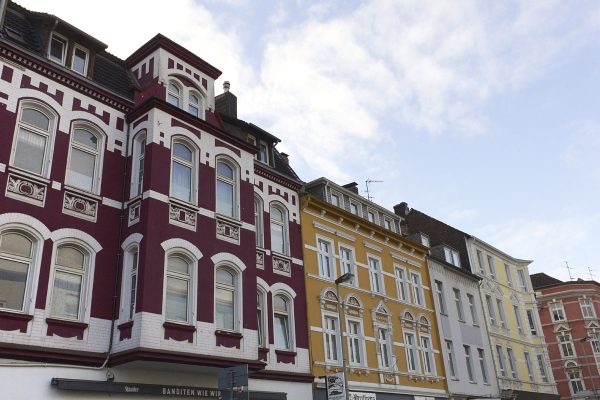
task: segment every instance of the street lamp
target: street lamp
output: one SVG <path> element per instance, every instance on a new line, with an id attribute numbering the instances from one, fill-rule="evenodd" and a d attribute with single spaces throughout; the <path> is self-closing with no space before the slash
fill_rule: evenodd
<path id="1" fill-rule="evenodd" d="M 342 318 L 342 303 L 340 299 L 339 290 L 339 284 L 351 281 L 354 277 L 354 275 L 348 272 L 340 276 L 335 280 L 336 288 L 337 303 L 338 313 L 338 317 L 340 321 L 340 342 L 342 350 L 342 363 L 344 379 L 345 392 L 345 396 L 346 400 L 349 400 L 349 390 L 348 385 L 347 370 L 346 359 L 343 341 L 343 326 L 344 326 Z"/>

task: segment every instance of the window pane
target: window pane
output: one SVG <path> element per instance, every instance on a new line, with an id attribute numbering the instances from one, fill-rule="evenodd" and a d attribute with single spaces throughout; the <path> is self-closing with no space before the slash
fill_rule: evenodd
<path id="1" fill-rule="evenodd" d="M 83 269 L 84 265 L 85 256 L 82 252 L 72 247 L 67 246 L 63 246 L 58 248 L 57 252 L 56 263 L 58 265 L 74 268 Z"/>
<path id="2" fill-rule="evenodd" d="M 179 98 L 171 94 L 169 94 L 167 98 L 168 103 L 169 103 L 177 107 L 179 107 Z"/>
<path id="3" fill-rule="evenodd" d="M 193 160 L 193 153 L 191 149 L 184 145 L 179 143 L 175 143 L 173 147 L 173 155 L 178 158 L 187 161 L 191 163 Z"/>
<path id="4" fill-rule="evenodd" d="M 82 145 L 95 150 L 98 148 L 98 140 L 96 136 L 90 132 L 86 130 L 82 129 L 75 129 L 74 134 L 74 141 Z"/>
<path id="5" fill-rule="evenodd" d="M 56 61 L 63 62 L 63 57 L 66 45 L 66 44 L 63 40 L 58 38 L 59 37 L 53 37 L 51 41 L 50 48 L 50 57 L 54 59 L 56 59 Z"/>
<path id="6" fill-rule="evenodd" d="M 273 220 L 283 222 L 284 220 L 284 215 L 282 211 L 279 208 L 275 207 L 271 207 L 270 212 L 272 221 Z"/>
<path id="7" fill-rule="evenodd" d="M 284 234 L 283 226 L 271 223 L 271 238 L 272 250 L 279 253 L 284 254 L 284 242 L 283 238 Z"/>
<path id="8" fill-rule="evenodd" d="M 50 122 L 49 118 L 45 114 L 35 109 L 29 108 L 25 108 L 22 110 L 21 121 L 22 121 L 45 131 L 48 131 Z"/>
<path id="9" fill-rule="evenodd" d="M 69 166 L 68 183 L 76 187 L 89 191 L 91 191 L 93 187 L 96 158 L 96 156 L 94 155 L 76 148 L 71 148 L 71 157 Z"/>
<path id="10" fill-rule="evenodd" d="M 52 295 L 52 305 L 51 309 L 52 315 L 67 318 L 78 319 L 79 315 L 79 308 L 82 280 L 83 279 L 81 275 L 72 274 L 61 271 L 56 271 L 55 274 L 54 285 Z"/>
<path id="11" fill-rule="evenodd" d="M 199 98 L 196 96 L 192 94 L 189 97 L 189 103 L 194 104 L 199 104 Z"/>
<path id="12" fill-rule="evenodd" d="M 188 107 L 188 112 L 193 115 L 197 117 L 199 116 L 199 110 L 196 106 L 190 105 Z"/>
<path id="13" fill-rule="evenodd" d="M 188 281 L 171 277 L 167 277 L 166 309 L 166 319 L 187 322 L 188 316 Z"/>
<path id="14" fill-rule="evenodd" d="M 234 199 L 233 201 L 234 194 L 234 190 L 233 185 L 219 180 L 217 182 L 217 212 L 224 215 L 232 217 L 234 216 Z"/>
<path id="15" fill-rule="evenodd" d="M 172 176 L 171 189 L 173 197 L 189 202 L 191 201 L 191 185 L 192 169 L 177 162 L 172 162 Z"/>
<path id="16" fill-rule="evenodd" d="M 1 258 L 0 259 L 0 308 L 3 308 L 15 310 L 22 310 L 29 264 Z"/>
<path id="17" fill-rule="evenodd" d="M 31 257 L 32 243 L 29 239 L 22 235 L 15 233 L 6 233 L 0 237 L 0 252 L 2 252 L 29 258 Z"/>
<path id="18" fill-rule="evenodd" d="M 81 74 L 85 74 L 87 55 L 87 53 L 81 49 L 77 48 L 75 48 L 73 55 L 72 65 L 72 69 L 77 72 Z"/>
<path id="19" fill-rule="evenodd" d="M 168 265 L 167 267 L 168 271 L 181 273 L 186 275 L 189 274 L 189 263 L 185 260 L 179 257 L 172 256 L 174 257 L 168 257 Z"/>
<path id="20" fill-rule="evenodd" d="M 275 311 L 286 312 L 288 311 L 288 305 L 286 300 L 281 296 L 275 296 L 273 302 L 273 306 Z"/>
<path id="21" fill-rule="evenodd" d="M 275 347 L 281 349 L 290 349 L 289 332 L 288 321 L 288 317 L 284 315 L 275 315 L 275 324 L 274 328 L 275 338 Z"/>
<path id="22" fill-rule="evenodd" d="M 234 284 L 234 278 L 233 274 L 226 270 L 220 269 L 218 270 L 217 271 L 217 280 L 216 278 L 217 283 L 220 283 L 229 285 L 233 286 Z"/>
<path id="23" fill-rule="evenodd" d="M 218 288 L 216 290 L 216 321 L 217 327 L 230 330 L 234 330 L 234 291 Z"/>
<path id="24" fill-rule="evenodd" d="M 180 90 L 178 86 L 172 83 L 169 83 L 168 87 L 168 91 L 173 93 L 175 94 L 179 94 L 180 92 Z"/>
<path id="25" fill-rule="evenodd" d="M 45 136 L 37 134 L 21 127 L 19 130 L 16 149 L 14 159 L 14 165 L 34 173 L 41 174 L 43 169 L 43 164 L 47 138 Z"/>
<path id="26" fill-rule="evenodd" d="M 230 166 L 225 163 L 221 162 L 220 161 L 217 165 L 217 171 L 218 175 L 229 179 L 232 180 L 234 179 L 234 170 Z"/>

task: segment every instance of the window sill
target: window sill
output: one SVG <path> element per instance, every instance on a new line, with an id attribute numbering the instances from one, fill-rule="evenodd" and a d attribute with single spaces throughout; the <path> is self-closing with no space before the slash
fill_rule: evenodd
<path id="1" fill-rule="evenodd" d="M 258 350 L 258 358 L 259 360 L 267 362 L 268 360 L 269 348 L 261 347 L 259 347 Z"/>
<path id="2" fill-rule="evenodd" d="M 48 326 L 47 332 L 47 336 L 51 336 L 55 335 L 66 338 L 71 338 L 75 337 L 80 340 L 83 340 L 83 335 L 85 331 L 88 327 L 88 324 L 80 321 L 70 320 L 49 317 L 45 319 Z"/>
<path id="3" fill-rule="evenodd" d="M 215 335 L 217 336 L 221 336 L 235 338 L 241 339 L 244 336 L 240 333 L 235 331 L 231 331 L 218 329 L 219 330 L 215 330 Z"/>
<path id="4" fill-rule="evenodd" d="M 227 216 L 222 214 L 218 213 L 215 212 L 215 218 L 223 220 L 241 227 L 242 225 L 242 221 L 234 217 Z"/>
<path id="5" fill-rule="evenodd" d="M 164 339 L 166 340 L 170 339 L 178 341 L 186 341 L 192 344 L 196 330 L 196 326 L 185 323 L 181 323 L 166 321 L 163 323 L 164 333 Z"/>
<path id="6" fill-rule="evenodd" d="M 241 333 L 233 331 L 219 330 L 214 331 L 216 342 L 216 346 L 221 346 L 229 348 L 234 348 L 241 349 L 241 343 L 243 336 Z"/>
<path id="7" fill-rule="evenodd" d="M 37 181 L 37 182 L 45 184 L 50 184 L 51 180 L 42 176 L 11 165 L 8 166 L 8 171 Z"/>
<path id="8" fill-rule="evenodd" d="M 73 193 L 99 201 L 101 201 L 102 197 L 97 194 L 93 192 L 87 191 L 64 183 L 63 186 L 65 190 Z"/>
<path id="9" fill-rule="evenodd" d="M 295 364 L 295 361 L 297 354 L 296 352 L 288 350 L 277 349 L 275 350 L 277 362 L 280 363 L 291 364 Z"/>
<path id="10" fill-rule="evenodd" d="M 195 211 L 199 211 L 201 209 L 195 203 L 191 203 L 184 200 L 178 199 L 171 196 L 168 197 L 169 202 L 182 207 L 195 210 Z"/>
<path id="11" fill-rule="evenodd" d="M 117 325 L 117 329 L 119 330 L 119 340 L 121 341 L 127 339 L 131 339 L 132 335 L 132 329 L 134 322 L 133 320 L 130 320 Z"/>
<path id="12" fill-rule="evenodd" d="M 21 333 L 25 333 L 27 331 L 28 323 L 33 319 L 33 315 L 26 314 L 19 311 L 8 311 L 0 310 L 0 330 L 5 331 L 10 331 L 19 330 Z"/>

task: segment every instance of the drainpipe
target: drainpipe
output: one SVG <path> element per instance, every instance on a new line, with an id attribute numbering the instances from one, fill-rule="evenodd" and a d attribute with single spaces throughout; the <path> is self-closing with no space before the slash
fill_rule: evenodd
<path id="1" fill-rule="evenodd" d="M 3 30 L 4 26 L 4 18 L 5 16 L 8 3 L 8 0 L 0 0 L 0 30 Z"/>

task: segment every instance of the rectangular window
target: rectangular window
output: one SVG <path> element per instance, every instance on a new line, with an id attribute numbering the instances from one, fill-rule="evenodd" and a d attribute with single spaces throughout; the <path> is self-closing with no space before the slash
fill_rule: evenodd
<path id="1" fill-rule="evenodd" d="M 398 296 L 399 300 L 404 301 L 408 301 L 407 286 L 406 277 L 404 268 L 397 266 L 395 267 L 396 283 Z"/>
<path id="2" fill-rule="evenodd" d="M 383 289 L 383 285 L 381 273 L 381 268 L 379 260 L 376 259 L 369 256 L 368 260 L 370 276 L 371 290 L 377 293 L 384 293 Z"/>
<path id="3" fill-rule="evenodd" d="M 521 291 L 525 292 L 529 289 L 528 288 L 525 275 L 524 270 L 520 269 L 517 269 L 517 273 L 519 280 L 520 287 Z"/>
<path id="4" fill-rule="evenodd" d="M 565 320 L 564 314 L 564 310 L 562 304 L 563 303 L 550 303 L 550 309 L 552 316 L 554 322 L 563 321 Z"/>
<path id="5" fill-rule="evenodd" d="M 496 325 L 496 317 L 495 310 L 494 308 L 492 299 L 490 295 L 486 295 L 486 302 L 488 310 L 489 315 L 490 317 L 490 321 L 492 325 Z"/>
<path id="6" fill-rule="evenodd" d="M 336 194 L 332 192 L 330 194 L 331 204 L 337 207 L 340 207 L 340 199 L 339 195 Z"/>
<path id="7" fill-rule="evenodd" d="M 527 368 L 529 380 L 530 382 L 534 382 L 534 379 L 533 370 L 529 353 L 526 350 L 524 353 L 524 357 Z"/>
<path id="8" fill-rule="evenodd" d="M 518 306 L 517 305 L 513 305 L 513 308 L 517 324 L 518 330 L 519 333 L 522 334 L 524 333 L 522 324 L 522 320 L 520 311 Z"/>
<path id="9" fill-rule="evenodd" d="M 507 352 L 509 363 L 511 370 L 512 378 L 517 379 L 518 377 L 518 372 L 516 368 L 516 363 L 513 351 L 511 348 L 507 348 Z"/>
<path id="10" fill-rule="evenodd" d="M 355 269 L 353 250 L 345 247 L 340 247 L 340 254 L 341 274 L 349 273 L 353 275 L 353 278 L 347 282 L 351 285 L 355 286 L 357 281 L 356 282 L 357 275 Z"/>
<path id="11" fill-rule="evenodd" d="M 496 279 L 496 272 L 494 263 L 493 256 L 489 255 L 487 257 L 490 274 L 493 279 Z"/>
<path id="12" fill-rule="evenodd" d="M 389 331 L 384 328 L 377 328 L 377 340 L 379 349 L 380 357 L 380 368 L 389 368 L 391 364 L 391 359 L 389 337 Z"/>
<path id="13" fill-rule="evenodd" d="M 468 377 L 470 382 L 475 382 L 474 376 L 473 373 L 473 368 L 471 356 L 471 351 L 470 346 L 466 345 L 463 345 L 464 349 L 466 365 Z"/>
<path id="14" fill-rule="evenodd" d="M 579 370 L 569 370 L 567 374 L 570 381 L 572 393 L 575 394 L 584 390 L 584 387 L 580 372 Z"/>
<path id="15" fill-rule="evenodd" d="M 533 311 L 534 310 L 526 310 L 527 319 L 529 327 L 530 332 L 532 336 L 537 336 L 537 330 L 534 318 Z"/>
<path id="16" fill-rule="evenodd" d="M 323 239 L 318 239 L 318 255 L 319 275 L 330 279 L 334 279 L 334 270 L 331 251 L 332 247 L 331 242 Z"/>
<path id="17" fill-rule="evenodd" d="M 422 287 L 420 274 L 411 272 L 411 280 L 413 299 L 414 304 L 421 306 L 424 306 L 424 300 L 423 287 Z"/>
<path id="18" fill-rule="evenodd" d="M 479 267 L 480 273 L 483 275 L 485 272 L 484 263 L 483 254 L 480 250 L 476 250 Z"/>
<path id="19" fill-rule="evenodd" d="M 386 218 L 384 218 L 384 227 L 389 230 L 392 230 L 392 221 L 390 219 Z"/>
<path id="20" fill-rule="evenodd" d="M 362 330 L 360 322 L 354 321 L 348 321 L 348 339 L 349 359 L 351 364 L 362 364 L 362 339 Z"/>
<path id="21" fill-rule="evenodd" d="M 444 251 L 445 261 L 455 266 L 460 267 L 460 261 L 459 254 L 456 250 L 446 247 L 444 247 Z"/>
<path id="22" fill-rule="evenodd" d="M 600 339 L 597 335 L 597 337 L 591 339 L 591 342 L 592 350 L 595 355 L 599 355 L 600 353 Z"/>
<path id="23" fill-rule="evenodd" d="M 132 320 L 135 313 L 136 296 L 137 282 L 138 260 L 138 251 L 137 249 L 130 254 L 131 258 L 131 267 L 130 265 L 131 271 L 130 288 L 129 309 L 129 320 Z"/>
<path id="24" fill-rule="evenodd" d="M 421 336 L 421 343 L 422 359 L 424 371 L 425 375 L 435 375 L 435 368 L 433 350 L 431 344 L 430 338 L 425 336 Z"/>
<path id="25" fill-rule="evenodd" d="M 504 265 L 507 282 L 509 287 L 513 288 L 513 284 L 512 273 L 509 265 L 505 263 Z"/>
<path id="26" fill-rule="evenodd" d="M 350 212 L 355 215 L 359 215 L 359 206 L 356 204 L 352 202 L 350 202 Z"/>
<path id="27" fill-rule="evenodd" d="M 558 336 L 558 337 L 560 345 L 560 348 L 563 358 L 567 357 L 571 357 L 574 356 L 574 350 L 573 345 L 570 334 L 564 334 L 560 336 Z"/>
<path id="28" fill-rule="evenodd" d="M 549 383 L 549 381 L 546 368 L 546 363 L 545 363 L 543 355 L 539 354 L 538 356 L 537 354 L 538 366 L 540 371 L 540 375 L 543 383 Z"/>
<path id="29" fill-rule="evenodd" d="M 454 299 L 456 307 L 457 312 L 458 320 L 463 322 L 465 321 L 461 294 L 459 290 L 455 288 L 453 289 L 454 295 Z"/>
<path id="30" fill-rule="evenodd" d="M 415 339 L 415 335 L 413 333 L 405 332 L 404 335 L 404 340 L 406 356 L 408 369 L 409 372 L 419 372 L 419 365 L 418 360 L 416 356 L 417 355 L 417 351 Z"/>
<path id="31" fill-rule="evenodd" d="M 500 345 L 496 345 L 496 349 L 498 357 L 499 370 L 502 377 L 507 377 L 506 367 L 506 363 L 504 354 L 503 349 Z"/>
<path id="32" fill-rule="evenodd" d="M 474 296 L 471 294 L 467 294 L 468 304 L 472 320 L 472 324 L 474 325 L 478 325 L 479 321 L 478 320 L 478 316 L 476 308 Z"/>
<path id="33" fill-rule="evenodd" d="M 486 359 L 485 358 L 485 353 L 483 349 L 479 348 L 478 349 L 478 353 L 480 368 L 482 374 L 482 378 L 484 383 L 487 384 L 489 383 L 488 376 Z"/>
<path id="34" fill-rule="evenodd" d="M 453 351 L 453 346 L 452 341 L 448 340 L 446 340 L 447 359 L 448 367 L 450 375 L 451 378 L 455 379 L 457 378 L 456 373 L 456 369 Z"/>
<path id="35" fill-rule="evenodd" d="M 580 305 L 583 317 L 586 318 L 595 318 L 595 315 L 593 303 L 591 299 L 587 298 L 580 300 Z"/>
<path id="36" fill-rule="evenodd" d="M 375 214 L 371 211 L 369 211 L 368 210 L 367 215 L 369 221 L 374 223 L 375 221 Z"/>
<path id="37" fill-rule="evenodd" d="M 439 312 L 443 314 L 446 314 L 446 307 L 444 299 L 443 286 L 442 282 L 437 280 L 435 280 L 435 288 L 436 294 L 438 301 Z"/>
<path id="38" fill-rule="evenodd" d="M 339 322 L 337 317 L 331 316 L 325 316 L 324 320 L 323 335 L 324 333 L 326 360 L 328 361 L 332 361 L 336 362 L 340 360 L 339 353 L 340 346 L 339 339 Z"/>
<path id="39" fill-rule="evenodd" d="M 505 328 L 507 327 L 506 323 L 506 319 L 504 310 L 503 303 L 501 299 L 496 299 L 497 304 L 499 321 L 501 326 L 501 327 Z"/>
<path id="40" fill-rule="evenodd" d="M 60 64 L 64 65 L 65 63 L 66 57 L 67 41 L 53 32 L 50 42 L 48 55 L 50 59 Z"/>
<path id="41" fill-rule="evenodd" d="M 261 141 L 259 145 L 259 147 L 258 160 L 266 164 L 269 164 L 269 148 L 267 143 L 262 141 Z"/>
<path id="42" fill-rule="evenodd" d="M 72 59 L 71 64 L 71 69 L 76 72 L 82 75 L 86 75 L 87 73 L 89 56 L 87 50 L 84 49 L 78 46 L 74 46 Z"/>

